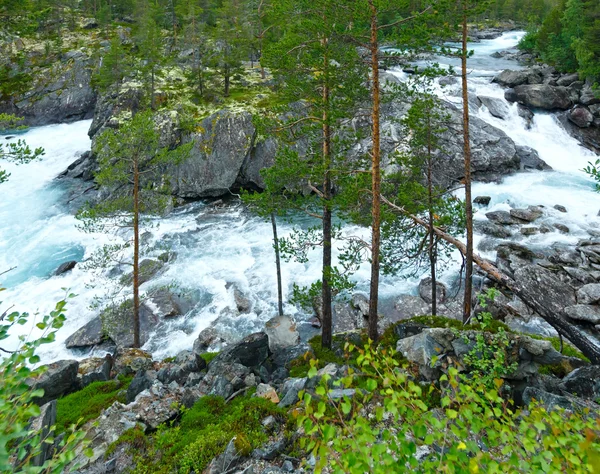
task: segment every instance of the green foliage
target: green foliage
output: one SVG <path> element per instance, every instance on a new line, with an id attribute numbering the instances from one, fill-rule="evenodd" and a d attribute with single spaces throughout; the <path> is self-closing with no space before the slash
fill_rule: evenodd
<path id="1" fill-rule="evenodd" d="M 98 90 L 105 91 L 111 86 L 116 85 L 118 90 L 125 77 L 128 73 L 130 68 L 129 62 L 130 58 L 127 57 L 126 52 L 121 43 L 119 36 L 114 36 L 111 41 L 109 50 L 102 58 L 101 63 L 98 69 L 92 77 L 92 82 Z"/>
<path id="2" fill-rule="evenodd" d="M 192 408 L 184 411 L 179 424 L 160 427 L 154 435 L 144 437 L 140 430 L 127 430 L 111 448 L 113 452 L 119 445 L 126 444 L 130 446 L 136 464 L 135 473 L 141 473 L 202 472 L 213 458 L 222 453 L 231 439 L 236 438 L 236 447 L 246 454 L 265 443 L 268 438 L 260 422 L 267 416 L 272 415 L 283 422 L 287 422 L 287 413 L 268 400 L 247 395 L 226 403 L 221 397 L 209 396 L 202 397 Z"/>
<path id="3" fill-rule="evenodd" d="M 582 170 L 586 173 L 596 181 L 595 187 L 597 192 L 600 192 L 600 159 L 598 159 L 594 162 L 589 162 L 587 167 Z"/>
<path id="4" fill-rule="evenodd" d="M 124 394 L 132 379 L 131 377 L 120 380 L 113 380 L 105 382 L 94 382 L 83 389 L 61 398 L 57 402 L 57 414 L 56 433 L 59 434 L 68 430 L 68 428 L 74 425 L 80 426 L 93 419 L 97 418 L 103 410 L 109 407 L 116 401 L 123 403 L 125 402 Z"/>
<path id="5" fill-rule="evenodd" d="M 34 160 L 38 159 L 45 154 L 44 150 L 40 147 L 35 149 L 31 149 L 24 140 L 19 139 L 15 142 L 11 142 L 6 144 L 0 144 L 0 162 L 2 160 L 19 164 L 24 164 Z M 0 113 L 0 132 L 8 130 L 20 129 L 24 128 L 20 124 L 22 120 L 18 117 L 8 114 Z M 10 174 L 0 168 L 0 184 L 8 181 Z"/>
<path id="6" fill-rule="evenodd" d="M 56 332 L 63 326 L 65 319 L 66 300 L 58 302 L 54 310 L 38 319 L 36 327 L 42 334 L 34 339 L 26 339 L 26 336 L 19 336 L 19 344 L 16 351 L 5 354 L 0 361 L 0 414 L 0 472 L 22 473 L 61 472 L 73 461 L 78 449 L 84 445 L 84 433 L 77 431 L 74 426 L 66 427 L 64 437 L 57 441 L 57 447 L 52 457 L 42 467 L 33 465 L 33 458 L 39 454 L 49 442 L 54 444 L 56 432 L 54 426 L 47 432 L 33 430 L 29 424 L 31 418 L 40 415 L 40 409 L 35 403 L 36 399 L 43 396 L 43 390 L 33 390 L 28 383 L 31 379 L 39 376 L 47 369 L 43 366 L 36 366 L 40 361 L 37 351 L 41 346 L 55 341 Z M 15 327 L 24 325 L 30 322 L 30 314 L 13 312 L 0 319 L 0 341 L 6 340 Z"/>
<path id="7" fill-rule="evenodd" d="M 219 352 L 207 352 L 200 355 L 200 357 L 204 359 L 207 364 L 208 365 L 215 357 L 219 355 Z"/>
<path id="8" fill-rule="evenodd" d="M 399 364 L 390 351 L 373 349 L 368 345 L 362 350 L 349 345 L 348 350 L 357 352 L 358 371 L 350 370 L 348 377 L 341 381 L 340 387 L 356 387 L 359 379 L 363 390 L 357 390 L 354 397 L 331 398 L 326 376 L 313 394 L 303 393 L 298 425 L 305 433 L 300 445 L 317 457 L 315 472 L 350 473 L 385 473 L 398 471 L 463 473 L 492 472 L 526 472 L 573 473 L 595 472 L 600 463 L 600 420 L 597 413 L 571 413 L 558 410 L 549 412 L 537 404 L 518 410 L 499 395 L 497 389 L 481 385 L 476 378 L 468 382 L 459 378 L 455 368 L 440 378 L 438 389 L 421 385 L 415 382 L 405 367 Z M 431 392 L 439 392 L 439 399 L 432 405 Z"/>

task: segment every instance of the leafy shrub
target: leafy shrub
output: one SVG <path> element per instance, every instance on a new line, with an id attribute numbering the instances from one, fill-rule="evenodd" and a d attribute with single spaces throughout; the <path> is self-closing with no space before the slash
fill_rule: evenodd
<path id="1" fill-rule="evenodd" d="M 393 358 L 393 351 L 376 350 L 367 344 L 364 349 L 357 349 L 349 345 L 348 350 L 355 352 L 360 373 L 351 372 L 340 384 L 345 387 L 354 387 L 358 379 L 363 379 L 364 390 L 357 390 L 354 398 L 332 399 L 326 376 L 316 390 L 316 396 L 304 392 L 298 422 L 305 434 L 301 441 L 302 447 L 316 456 L 315 472 L 350 473 L 428 472 L 469 473 L 486 472 L 513 472 L 590 473 L 597 472 L 600 465 L 600 419 L 597 413 L 571 413 L 559 410 L 549 412 L 541 406 L 533 404 L 525 409 L 517 409 L 498 394 L 502 380 L 496 380 L 496 388 L 490 389 L 475 379 L 468 381 L 459 378 L 457 370 L 452 368 L 439 380 L 440 390 L 439 408 L 432 407 L 424 396 L 424 388 Z"/>

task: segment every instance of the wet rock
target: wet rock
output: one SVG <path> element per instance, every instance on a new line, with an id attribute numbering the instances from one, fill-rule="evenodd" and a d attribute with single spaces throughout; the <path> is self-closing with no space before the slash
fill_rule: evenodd
<path id="1" fill-rule="evenodd" d="M 267 359 L 270 354 L 268 337 L 266 333 L 262 332 L 257 332 L 246 337 L 239 342 L 224 350 L 213 360 L 213 363 L 218 360 L 220 362 L 233 362 L 241 364 L 247 367 L 258 367 Z"/>
<path id="2" fill-rule="evenodd" d="M 490 222 L 477 220 L 474 224 L 475 230 L 480 233 L 493 237 L 501 239 L 505 239 L 511 237 L 513 234 L 510 229 L 505 226 L 500 225 Z"/>
<path id="3" fill-rule="evenodd" d="M 72 270 L 76 266 L 78 262 L 76 261 L 69 261 L 60 265 L 54 273 L 55 276 L 58 276 L 68 272 Z"/>
<path id="4" fill-rule="evenodd" d="M 584 305 L 595 304 L 600 303 L 600 284 L 596 283 L 592 283 L 582 286 L 577 292 L 577 302 Z"/>
<path id="5" fill-rule="evenodd" d="M 485 96 L 478 96 L 479 99 L 483 104 L 489 111 L 492 116 L 505 120 L 510 116 L 510 110 L 507 104 L 501 99 Z"/>
<path id="6" fill-rule="evenodd" d="M 430 276 L 421 280 L 418 287 L 419 295 L 424 301 L 428 303 L 432 303 L 432 299 L 433 287 L 432 282 Z M 446 299 L 448 290 L 445 284 L 438 281 L 436 283 L 436 299 L 438 303 L 443 303 Z"/>
<path id="7" fill-rule="evenodd" d="M 65 344 L 68 349 L 91 347 L 99 344 L 106 338 L 101 318 L 100 317 L 96 317 L 89 322 L 66 339 Z"/>
<path id="8" fill-rule="evenodd" d="M 523 105 L 548 110 L 564 110 L 568 109 L 572 106 L 573 102 L 568 90 L 564 87 L 556 87 L 544 84 L 538 84 L 534 85 L 518 85 L 512 89 L 508 89 L 505 93 L 505 99 L 510 102 L 517 102 Z"/>
<path id="9" fill-rule="evenodd" d="M 544 161 L 540 158 L 538 152 L 530 147 L 516 145 L 517 155 L 520 160 L 522 170 L 540 170 L 538 171 L 552 170 L 552 168 Z"/>
<path id="10" fill-rule="evenodd" d="M 554 223 L 553 226 L 556 229 L 561 233 L 566 234 L 570 233 L 570 229 L 566 225 L 558 223 Z"/>
<path id="11" fill-rule="evenodd" d="M 287 316 L 278 316 L 268 321 L 265 325 L 265 332 L 267 335 L 269 348 L 273 353 L 282 349 L 297 345 L 299 343 L 300 337 L 293 319 Z"/>
<path id="12" fill-rule="evenodd" d="M 165 263 L 159 260 L 145 259 L 140 262 L 139 267 L 139 285 L 143 284 L 149 281 L 159 274 L 165 267 Z M 122 276 L 119 282 L 124 286 L 128 286 L 133 284 L 133 273 Z"/>
<path id="13" fill-rule="evenodd" d="M 554 206 L 554 210 L 555 209 L 560 212 L 565 213 L 567 213 L 567 211 L 566 207 L 557 204 L 557 205 Z"/>
<path id="14" fill-rule="evenodd" d="M 520 229 L 520 233 L 523 235 L 527 236 L 531 236 L 539 234 L 540 230 L 538 227 L 523 227 Z"/>
<path id="15" fill-rule="evenodd" d="M 506 225 L 523 224 L 524 221 L 515 217 L 510 213 L 506 211 L 492 211 L 494 212 L 489 212 L 485 214 L 489 221 L 498 224 L 502 225 Z"/>
<path id="16" fill-rule="evenodd" d="M 225 286 L 228 288 L 233 287 L 233 292 L 234 300 L 236 307 L 237 311 L 241 314 L 245 314 L 250 312 L 252 305 L 250 300 L 240 289 L 235 283 L 229 283 Z"/>
<path id="17" fill-rule="evenodd" d="M 526 84 L 541 84 L 543 79 L 542 75 L 539 71 L 529 68 L 530 69 L 516 70 L 518 71 L 510 70 L 504 70 L 491 81 L 506 87 L 514 87 Z"/>
<path id="18" fill-rule="evenodd" d="M 539 208 L 531 205 L 528 209 L 510 209 L 510 215 L 515 218 L 521 221 L 529 222 L 533 222 L 543 215 L 543 211 Z"/>
<path id="19" fill-rule="evenodd" d="M 472 203 L 483 206 L 488 206 L 491 201 L 491 197 L 489 196 L 476 196 Z"/>
<path id="20" fill-rule="evenodd" d="M 594 121 L 594 116 L 587 107 L 583 106 L 577 105 L 570 110 L 567 116 L 570 121 L 576 125 L 581 128 L 587 128 L 591 126 Z"/>
<path id="21" fill-rule="evenodd" d="M 573 320 L 582 321 L 588 322 L 592 324 L 600 324 L 600 306 L 594 305 L 577 304 L 577 305 L 568 306 L 564 310 L 567 315 Z"/>
<path id="22" fill-rule="evenodd" d="M 534 118 L 534 114 L 530 109 L 526 107 L 521 104 L 517 104 L 517 111 L 519 116 L 525 120 L 527 129 L 530 129 Z"/>
<path id="23" fill-rule="evenodd" d="M 199 299 L 192 292 L 176 291 L 169 288 L 161 288 L 150 293 L 150 301 L 156 306 L 158 315 L 164 318 L 171 318 L 187 314 L 188 312 L 192 310 Z"/>
<path id="24" fill-rule="evenodd" d="M 224 342 L 222 338 L 219 335 L 216 329 L 212 326 L 211 326 L 201 331 L 198 337 L 194 342 L 193 351 L 198 354 L 201 354 L 205 352 L 212 346 Z"/>
<path id="25" fill-rule="evenodd" d="M 590 399 L 594 401 L 600 399 L 600 366 L 588 366 L 575 369 L 565 377 L 560 384 L 560 388 L 579 397 Z"/>
<path id="26" fill-rule="evenodd" d="M 41 406 L 50 401 L 79 389 L 78 372 L 79 362 L 74 360 L 62 360 L 48 365 L 46 371 L 36 379 L 27 381 L 33 390 L 43 389 L 44 393 L 42 397 L 35 399 L 36 403 Z"/>

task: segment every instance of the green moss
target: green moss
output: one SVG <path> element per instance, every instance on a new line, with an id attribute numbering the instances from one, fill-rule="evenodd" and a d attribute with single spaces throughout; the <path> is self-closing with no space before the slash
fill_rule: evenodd
<path id="1" fill-rule="evenodd" d="M 124 402 L 124 392 L 130 384 L 132 377 L 119 380 L 113 380 L 106 382 L 95 382 L 89 385 L 82 390 L 63 397 L 57 401 L 57 415 L 56 432 L 58 435 L 74 424 L 83 424 L 90 420 L 97 418 L 103 410 L 109 407 L 116 401 Z"/>
<path id="2" fill-rule="evenodd" d="M 207 364 L 208 365 L 218 354 L 219 356 L 219 352 L 207 352 L 200 355 L 205 361 Z"/>
<path id="3" fill-rule="evenodd" d="M 127 430 L 114 442 L 109 445 L 106 452 L 105 457 L 108 458 L 115 452 L 118 447 L 127 444 L 131 450 L 140 451 L 147 449 L 148 439 L 140 426 L 135 427 Z"/>
<path id="4" fill-rule="evenodd" d="M 271 415 L 287 422 L 288 416 L 285 411 L 267 400 L 246 395 L 226 404 L 222 397 L 209 396 L 203 397 L 191 408 L 185 412 L 177 426 L 163 427 L 152 437 L 144 452 L 137 452 L 135 461 L 138 465 L 136 472 L 166 473 L 171 472 L 203 472 L 212 459 L 222 453 L 231 439 L 235 437 L 236 448 L 246 456 L 269 439 L 260 422 L 266 417 Z M 129 433 L 123 442 L 139 442 L 139 433 Z"/>
<path id="5" fill-rule="evenodd" d="M 568 357 L 572 357 L 580 359 L 587 362 L 590 362 L 588 358 L 575 348 L 566 341 L 564 341 L 563 345 L 562 354 Z M 537 340 L 546 340 L 550 342 L 555 350 L 561 352 L 561 343 L 559 337 L 545 337 L 534 335 L 527 334 L 527 336 Z"/>

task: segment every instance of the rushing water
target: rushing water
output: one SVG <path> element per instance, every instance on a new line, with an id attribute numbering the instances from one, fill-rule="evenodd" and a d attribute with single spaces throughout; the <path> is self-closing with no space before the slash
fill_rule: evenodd
<path id="1" fill-rule="evenodd" d="M 64 340 L 98 313 L 90 307 L 95 297 L 104 295 L 111 284 L 101 273 L 77 267 L 70 273 L 57 277 L 51 276 L 60 263 L 69 260 L 84 260 L 103 245 L 119 238 L 114 236 L 84 233 L 78 230 L 76 220 L 63 206 L 64 184 L 53 179 L 80 154 L 90 148 L 87 132 L 90 121 L 50 126 L 30 130 L 23 136 L 31 146 L 43 146 L 47 153 L 41 161 L 22 166 L 5 165 L 12 174 L 10 181 L 0 186 L 0 270 L 18 267 L 3 277 L 2 310 L 11 305 L 17 310 L 33 313 L 45 313 L 69 291 L 78 295 L 68 301 L 67 324 L 58 334 L 56 343 L 44 348 L 43 357 L 45 361 L 77 356 L 64 348 Z M 195 290 L 199 303 L 188 315 L 166 322 L 144 347 L 158 356 L 174 355 L 180 350 L 190 348 L 197 335 L 229 307 L 234 307 L 233 293 L 226 283 L 233 281 L 250 299 L 254 308 L 249 315 L 220 317 L 221 327 L 238 338 L 259 328 L 276 313 L 276 285 L 270 224 L 235 206 L 219 210 L 203 203 L 196 203 L 179 209 L 168 217 L 155 222 L 149 242 L 156 255 L 167 246 L 177 253 L 177 258 L 160 277 L 141 287 L 146 290 L 153 285 L 176 284 L 183 289 Z M 473 194 L 492 196 L 489 210 L 507 209 L 511 206 L 543 205 L 562 223 L 570 227 L 571 234 L 549 233 L 527 238 L 529 243 L 543 247 L 559 242 L 571 243 L 589 235 L 587 231 L 599 226 L 600 195 L 594 193 L 593 183 L 581 170 L 595 155 L 581 147 L 562 128 L 552 114 L 538 113 L 528 131 L 515 106 L 509 104 L 511 115 L 508 121 L 492 117 L 484 107 L 476 112 L 479 117 L 504 131 L 518 144 L 533 147 L 555 171 L 522 173 L 504 179 L 501 184 L 474 184 Z M 470 90 L 476 94 L 503 98 L 504 90 L 491 82 L 491 77 L 502 69 L 519 67 L 515 62 L 492 58 L 490 54 L 515 46 L 523 33 L 511 32 L 499 38 L 471 45 L 475 52 L 469 63 Z M 290 295 L 292 281 L 306 286 L 319 276 L 319 252 L 315 251 L 309 264 L 283 263 L 284 299 Z M 418 281 L 384 277 L 381 288 L 384 300 L 399 294 L 415 292 Z M 439 94 L 454 102 L 459 103 L 458 86 L 439 88 Z M 355 276 L 360 288 L 366 290 L 369 274 L 368 266 L 363 266 Z M 305 321 L 309 315 L 299 314 L 294 306 L 286 305 L 285 311 Z M 443 274 L 448 281 L 456 277 L 457 263 Z M 551 209 L 557 203 L 569 209 L 567 215 Z M 31 333 L 33 325 L 19 328 L 22 335 Z M 290 233 L 290 226 L 281 224 L 280 234 Z M 458 65 L 453 60 L 438 58 L 446 64 Z M 364 229 L 350 228 L 349 232 L 368 232 Z M 16 343 L 14 339 L 3 344 L 5 348 Z M 485 219 L 484 212 L 478 212 L 476 219 Z"/>

